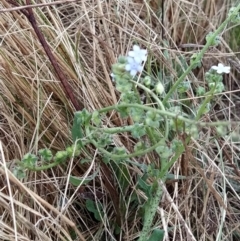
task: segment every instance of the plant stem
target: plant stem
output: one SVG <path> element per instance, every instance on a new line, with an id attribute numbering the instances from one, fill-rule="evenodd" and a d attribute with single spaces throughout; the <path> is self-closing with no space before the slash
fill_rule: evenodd
<path id="1" fill-rule="evenodd" d="M 206 97 L 202 104 L 197 113 L 197 115 L 195 119 L 196 121 L 200 121 L 199 120 L 204 112 L 204 110 L 206 106 L 210 101 L 213 97 L 214 91 L 216 88 L 216 83 L 215 86 L 209 91 L 209 95 L 207 96 Z"/>
<path id="2" fill-rule="evenodd" d="M 55 71 L 55 72 L 59 79 L 62 85 L 66 95 L 70 100 L 76 110 L 81 110 L 84 108 L 83 104 L 79 102 L 75 96 L 72 88 L 70 84 L 69 84 L 63 71 L 60 67 L 45 38 L 43 34 L 40 30 L 39 28 L 33 12 L 32 8 L 28 8 L 26 9 L 22 9 L 21 11 L 27 18 L 31 24 L 38 38 L 38 39 L 42 46 L 52 65 Z M 31 5 L 31 1 L 30 0 L 26 0 L 27 5 Z"/>
<path id="3" fill-rule="evenodd" d="M 149 198 L 147 206 L 145 209 L 144 221 L 142 230 L 139 238 L 138 241 L 147 241 L 149 236 L 153 220 L 160 202 L 162 195 L 163 191 L 159 181 L 157 181 L 157 188 L 154 194 Z M 175 155 L 171 160 L 169 163 L 166 159 L 165 161 L 166 165 L 162 168 L 157 179 L 163 180 L 162 181 L 162 183 L 165 183 L 167 174 L 169 169 L 178 159 L 185 149 L 183 145 L 179 146 L 177 151 Z"/>
<path id="4" fill-rule="evenodd" d="M 118 160 L 140 156 L 144 155 L 154 150 L 160 145 L 162 144 L 162 140 L 158 142 L 154 145 L 146 149 L 137 151 L 133 153 L 129 154 L 125 154 L 119 155 L 111 153 L 100 147 L 98 147 L 98 143 L 96 141 L 92 140 L 89 141 L 100 151 L 107 156 L 113 160 Z"/>
<path id="5" fill-rule="evenodd" d="M 132 82 L 148 93 L 154 98 L 152 99 L 155 99 L 161 109 L 161 110 L 165 111 L 165 108 L 163 104 L 156 94 L 153 93 L 150 89 L 143 85 L 135 81 L 131 80 L 131 82 Z M 165 137 L 166 141 L 168 139 L 169 131 L 169 126 L 167 117 L 164 114 L 165 126 Z"/>
<path id="6" fill-rule="evenodd" d="M 103 128 L 99 128 L 92 126 L 89 127 L 90 129 L 98 131 L 103 131 L 105 133 L 111 134 L 115 134 L 125 132 L 131 132 L 132 130 L 135 126 L 136 125 L 128 125 L 130 126 L 115 127 Z M 144 128 L 144 125 L 142 124 L 140 124 L 138 125 Z"/>
<path id="7" fill-rule="evenodd" d="M 165 115 L 172 118 L 178 119 L 190 124 L 193 124 L 201 126 L 218 126 L 220 125 L 227 126 L 229 125 L 229 121 L 224 121 L 214 122 L 208 123 L 210 122 L 199 122 L 195 120 L 186 118 L 178 114 L 177 114 L 170 112 L 157 109 L 151 107 L 138 104 L 128 104 L 124 103 L 124 104 L 115 105 L 106 107 L 101 109 L 97 112 L 102 113 L 108 112 L 114 110 L 118 111 L 120 107 L 121 108 L 131 107 L 140 108 L 141 108 L 148 111 L 155 111 L 161 115 Z M 91 116 L 88 118 L 91 119 Z"/>
<path id="8" fill-rule="evenodd" d="M 186 70 L 179 78 L 174 84 L 166 95 L 163 101 L 163 105 L 166 106 L 166 104 L 172 94 L 177 88 L 178 86 L 194 68 L 201 60 L 203 56 L 217 36 L 221 33 L 226 26 L 231 20 L 234 15 L 240 11 L 240 4 L 239 4 L 232 13 L 232 14 L 227 17 L 226 19 L 217 29 L 208 40 L 206 43 L 206 44 L 199 53 L 195 59 L 192 63 Z"/>
<path id="9" fill-rule="evenodd" d="M 144 219 L 143 228 L 140 234 L 138 241 L 147 241 L 150 233 L 152 223 L 161 199 L 163 191 L 161 186 L 159 182 L 157 184 L 157 188 L 154 194 L 154 196 L 149 198 L 148 202 L 148 208 L 145 209 Z M 165 182 L 165 180 L 162 181 Z"/>

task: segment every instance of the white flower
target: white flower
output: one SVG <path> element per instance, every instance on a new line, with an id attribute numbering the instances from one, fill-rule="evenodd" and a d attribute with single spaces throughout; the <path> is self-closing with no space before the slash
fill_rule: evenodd
<path id="1" fill-rule="evenodd" d="M 225 66 L 221 63 L 219 63 L 218 66 L 213 66 L 210 68 L 216 70 L 218 74 L 226 73 L 230 73 L 230 66 Z"/>
<path id="2" fill-rule="evenodd" d="M 143 63 L 141 62 L 146 61 L 147 57 L 147 50 L 143 49 L 139 49 L 141 48 L 137 45 L 134 45 L 133 47 L 133 51 L 129 51 L 128 54 L 130 57 L 134 58 L 134 60 L 138 63 Z"/>
<path id="3" fill-rule="evenodd" d="M 143 67 L 140 63 L 136 62 L 134 58 L 128 57 L 127 59 L 127 63 L 125 67 L 125 70 L 130 72 L 131 75 L 134 76 L 138 73 L 136 72 L 141 72 L 143 68 Z"/>
<path id="4" fill-rule="evenodd" d="M 115 80 L 115 76 L 112 72 L 110 75 L 112 79 L 113 83 Z"/>

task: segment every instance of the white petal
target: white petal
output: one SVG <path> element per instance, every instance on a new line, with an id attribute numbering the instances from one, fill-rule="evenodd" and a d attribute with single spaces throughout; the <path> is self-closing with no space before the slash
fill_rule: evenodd
<path id="1" fill-rule="evenodd" d="M 132 57 L 128 57 L 127 60 L 128 63 L 130 64 L 134 62 L 134 58 Z"/>
<path id="2" fill-rule="evenodd" d="M 142 60 L 145 61 L 146 61 L 147 57 L 148 56 L 144 54 L 142 57 Z"/>
<path id="3" fill-rule="evenodd" d="M 134 52 L 136 52 L 140 51 L 140 47 L 138 45 L 134 45 L 133 48 Z"/>
<path id="4" fill-rule="evenodd" d="M 139 64 L 143 62 L 141 61 L 143 61 L 141 57 L 137 56 L 136 55 L 134 59 L 135 61 L 135 62 Z"/>
<path id="5" fill-rule="evenodd" d="M 220 68 L 224 68 L 224 65 L 221 63 L 219 63 L 218 66 Z"/>
<path id="6" fill-rule="evenodd" d="M 133 51 L 129 51 L 128 54 L 130 57 L 134 57 L 135 56 L 135 52 Z"/>
<path id="7" fill-rule="evenodd" d="M 211 69 L 218 70 L 218 66 L 212 66 Z"/>
<path id="8" fill-rule="evenodd" d="M 219 63 L 218 66 L 213 66 L 210 68 L 216 70 L 218 74 L 226 73 L 230 73 L 230 66 L 225 66 L 221 63 Z"/>
<path id="9" fill-rule="evenodd" d="M 147 55 L 147 50 L 145 49 L 143 49 L 141 50 L 143 55 Z"/>
<path id="10" fill-rule="evenodd" d="M 137 68 L 138 72 L 141 72 L 143 68 L 141 65 L 138 65 Z"/>
<path id="11" fill-rule="evenodd" d="M 131 70 L 130 73 L 133 77 L 134 76 L 137 74 L 137 71 L 135 70 Z"/>
<path id="12" fill-rule="evenodd" d="M 131 66 L 132 65 L 128 64 L 125 66 L 125 70 L 130 71 L 131 70 Z"/>
<path id="13" fill-rule="evenodd" d="M 230 73 L 230 66 L 225 66 L 225 71 L 223 72 L 227 73 Z"/>

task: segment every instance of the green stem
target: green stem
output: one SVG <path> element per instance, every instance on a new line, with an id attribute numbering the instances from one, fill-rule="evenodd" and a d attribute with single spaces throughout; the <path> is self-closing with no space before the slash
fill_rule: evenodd
<path id="1" fill-rule="evenodd" d="M 146 127 L 146 132 L 151 142 L 151 143 L 156 144 L 158 142 L 159 138 L 158 139 L 157 141 L 156 138 L 156 137 L 153 132 L 153 129 L 149 127 Z M 161 136 L 160 137 L 159 135 L 160 139 L 162 139 Z"/>
<path id="2" fill-rule="evenodd" d="M 179 85 L 194 68 L 201 60 L 203 56 L 217 36 L 222 32 L 228 23 L 229 22 L 230 22 L 232 17 L 237 14 L 240 10 L 240 3 L 235 9 L 232 14 L 227 17 L 226 19 L 211 36 L 206 43 L 206 44 L 199 53 L 195 59 L 192 63 L 186 70 L 179 78 L 174 84 L 166 95 L 163 101 L 163 105 L 166 106 L 166 104 L 172 94 L 177 88 Z"/>
<path id="3" fill-rule="evenodd" d="M 89 141 L 100 151 L 107 156 L 113 160 L 118 160 L 140 156 L 144 155 L 154 150 L 160 145 L 162 144 L 162 140 L 158 142 L 152 146 L 144 150 L 140 150 L 130 154 L 125 154 L 119 155 L 111 153 L 100 147 L 98 147 L 98 145 L 96 141 L 92 140 Z"/>
<path id="4" fill-rule="evenodd" d="M 157 183 L 157 189 L 154 194 L 154 197 L 150 197 L 148 201 L 148 209 L 146 206 L 145 210 L 144 219 L 143 228 L 140 234 L 138 241 L 147 241 L 149 237 L 150 232 L 152 223 L 161 199 L 163 191 L 160 183 Z M 163 181 L 164 182 L 165 182 L 164 178 Z"/>
<path id="5" fill-rule="evenodd" d="M 161 109 L 161 110 L 165 111 L 165 108 L 163 104 L 156 94 L 153 93 L 150 89 L 143 85 L 135 81 L 131 80 L 131 82 L 132 82 L 148 93 L 153 97 L 158 104 Z M 169 126 L 167 117 L 164 114 L 165 126 L 165 137 L 166 141 L 168 139 L 169 131 Z"/>
<path id="6" fill-rule="evenodd" d="M 211 89 L 209 92 L 209 95 L 207 95 L 201 106 L 198 111 L 197 115 L 195 119 L 196 121 L 200 121 L 199 120 L 204 112 L 205 109 L 207 104 L 208 104 L 213 97 L 214 92 L 216 88 L 216 83 L 215 86 L 212 88 Z"/>
<path id="7" fill-rule="evenodd" d="M 184 145 L 180 145 L 182 146 L 179 146 L 177 150 L 175 155 L 172 158 L 170 162 L 165 162 L 162 168 L 161 167 L 161 171 L 159 175 L 159 178 L 162 179 L 165 177 L 168 171 L 171 167 L 179 158 L 185 150 Z M 189 141 L 190 137 L 188 137 L 187 142 Z"/>
<path id="8" fill-rule="evenodd" d="M 201 126 L 220 126 L 218 125 L 228 126 L 229 124 L 229 122 L 228 121 L 216 122 L 199 122 L 195 120 L 188 119 L 178 114 L 177 114 L 170 112 L 157 109 L 151 107 L 138 104 L 128 104 L 124 103 L 124 104 L 115 105 L 106 107 L 99 110 L 99 113 L 103 113 L 108 112 L 114 110 L 118 111 L 120 107 L 121 108 L 128 108 L 130 107 L 141 108 L 148 111 L 155 111 L 155 112 L 160 114 L 161 115 L 165 115 L 172 118 L 178 119 L 190 124 L 193 124 Z"/>
<path id="9" fill-rule="evenodd" d="M 102 131 L 109 134 L 115 134 L 125 132 L 131 132 L 133 128 L 134 129 L 137 126 L 135 125 L 131 125 L 127 126 L 118 127 L 104 128 L 100 128 L 92 126 L 89 127 L 91 130 Z M 143 124 L 139 124 L 140 127 L 144 128 L 144 125 Z"/>
<path id="10" fill-rule="evenodd" d="M 158 183 L 157 188 L 153 196 L 149 198 L 148 203 L 146 208 L 145 209 L 144 221 L 142 230 L 139 238 L 138 241 L 144 241 L 148 240 L 153 220 L 160 202 L 162 195 L 162 187 L 160 183 Z M 170 162 L 163 162 L 167 164 L 162 168 L 162 169 L 158 177 L 157 178 L 162 180 L 162 183 L 165 183 L 167 173 L 170 167 L 175 163 L 185 150 L 183 145 L 181 145 L 178 149 L 175 155 L 171 160 Z"/>
<path id="11" fill-rule="evenodd" d="M 59 162 L 54 162 L 47 165 L 37 166 L 39 167 L 33 167 L 27 166 L 26 168 L 31 171 L 43 171 L 54 167 L 59 165 L 66 160 L 62 160 L 61 162 L 57 161 Z"/>

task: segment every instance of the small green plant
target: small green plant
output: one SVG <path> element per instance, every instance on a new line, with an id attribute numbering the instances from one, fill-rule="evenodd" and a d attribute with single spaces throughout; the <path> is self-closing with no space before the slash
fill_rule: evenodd
<path id="1" fill-rule="evenodd" d="M 61 151 L 54 154 L 48 149 L 41 149 L 37 154 L 28 153 L 24 156 L 15 170 L 15 174 L 20 178 L 24 177 L 25 170 L 36 171 L 45 170 L 54 167 L 63 163 L 68 159 L 80 155 L 82 152 L 87 153 L 87 145 L 94 146 L 98 151 L 105 166 L 112 162 L 115 166 L 115 173 L 123 190 L 127 188 L 129 182 L 130 176 L 129 172 L 126 168 L 125 164 L 129 164 L 138 165 L 143 172 L 143 176 L 138 179 L 138 187 L 145 193 L 147 200 L 143 206 L 144 213 L 142 217 L 143 221 L 143 227 L 139 237 L 139 241 L 163 240 L 164 231 L 156 227 L 152 228 L 155 215 L 163 192 L 160 181 L 164 183 L 168 178 L 170 169 L 183 153 L 191 138 L 198 136 L 198 128 L 207 124 L 200 121 L 203 116 L 208 113 L 214 100 L 214 95 L 223 91 L 224 89 L 222 74 L 230 72 L 230 67 L 219 64 L 213 67 L 206 73 L 205 78 L 207 85 L 198 87 L 196 91 L 197 95 L 202 96 L 202 101 L 196 110 L 192 113 L 185 111 L 181 104 L 174 106 L 168 102 L 176 92 L 183 95 L 190 89 L 190 84 L 184 80 L 190 72 L 201 65 L 201 61 L 204 54 L 210 46 L 214 46 L 218 44 L 219 40 L 218 36 L 225 27 L 229 21 L 236 21 L 239 17 L 240 4 L 237 8 L 233 9 L 228 17 L 216 31 L 207 35 L 205 47 L 191 58 L 190 64 L 180 75 L 177 81 L 166 92 L 163 82 L 155 79 L 149 74 L 143 71 L 145 62 L 147 61 L 147 49 L 141 49 L 138 45 L 134 45 L 132 51 L 129 51 L 128 56 L 120 56 L 117 63 L 113 64 L 111 75 L 117 90 L 120 94 L 120 100 L 118 104 L 100 109 L 91 113 L 85 109 L 75 113 L 72 130 L 72 137 L 74 144 Z M 108 113 L 113 111 L 118 112 L 122 118 L 129 118 L 131 121 L 129 125 L 113 127 L 108 127 L 104 123 Z M 125 147 L 115 147 L 113 137 L 122 133 L 128 133 L 135 141 L 133 152 L 130 153 Z M 131 161 L 131 157 L 139 157 L 152 153 L 154 158 L 159 160 L 159 166 L 137 164 Z M 102 207 L 97 207 L 93 201 L 88 200 L 86 206 L 88 210 L 94 214 L 95 218 L 100 221 L 103 214 Z M 82 185 L 85 181 L 80 178 L 71 176 L 70 181 L 75 185 Z M 140 90 L 153 101 L 145 105 L 140 96 Z M 185 143 L 178 137 L 179 132 L 186 132 L 186 136 Z M 93 175 L 88 181 L 93 180 L 97 175 Z M 220 123 L 212 123 L 212 125 L 223 125 Z M 151 179 L 151 183 L 146 181 Z"/>

